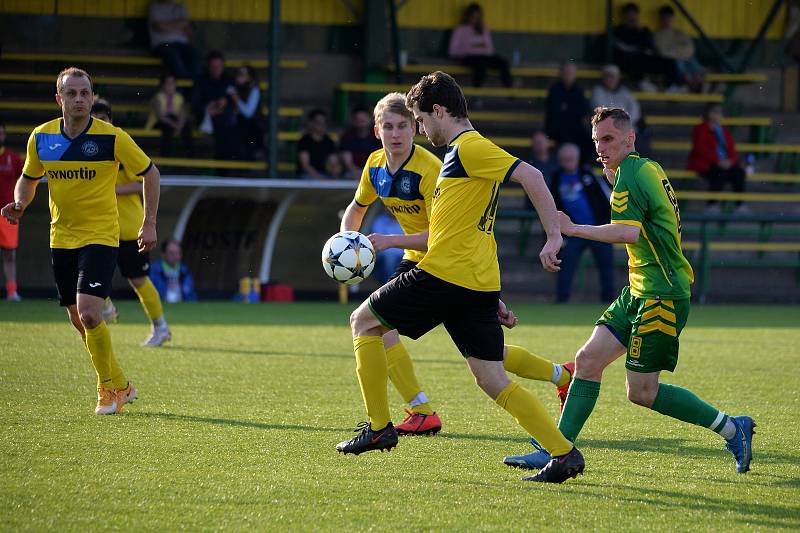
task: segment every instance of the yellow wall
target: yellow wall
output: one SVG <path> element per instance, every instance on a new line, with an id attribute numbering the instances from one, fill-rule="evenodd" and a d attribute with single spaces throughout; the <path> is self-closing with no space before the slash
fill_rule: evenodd
<path id="1" fill-rule="evenodd" d="M 570 34 L 602 33 L 605 28 L 605 0 L 483 0 L 488 25 L 495 31 Z M 710 36 L 721 38 L 751 38 L 755 36 L 774 0 L 684 0 L 684 4 Z M 115 17 L 146 17 L 149 0 L 38 0 L 0 0 L 0 12 Z M 402 27 L 442 29 L 450 28 L 458 23 L 463 9 L 471 0 L 407 0 L 398 13 L 399 23 Z M 184 0 L 193 20 L 203 20 L 266 22 L 269 18 L 270 0 Z M 342 0 L 281 0 L 282 20 L 287 23 L 320 24 L 358 24 Z M 645 21 L 652 29 L 656 29 L 657 9 L 667 0 L 638 0 Z M 767 37 L 777 39 L 781 37 L 785 16 L 784 10 L 769 32 Z M 678 26 L 689 32 L 694 33 L 682 17 L 677 15 Z M 350 0 L 359 13 L 363 10 L 363 0 Z M 626 0 L 615 0 L 617 8 Z"/>

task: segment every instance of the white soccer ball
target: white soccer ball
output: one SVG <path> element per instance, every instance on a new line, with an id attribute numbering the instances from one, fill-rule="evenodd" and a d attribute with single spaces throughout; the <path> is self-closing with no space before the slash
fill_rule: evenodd
<path id="1" fill-rule="evenodd" d="M 327 275 L 336 281 L 346 284 L 356 284 L 367 278 L 371 273 L 375 265 L 375 251 L 369 239 L 364 235 L 355 231 L 344 231 L 333 235 L 324 245 L 322 251 L 322 265 Z"/>

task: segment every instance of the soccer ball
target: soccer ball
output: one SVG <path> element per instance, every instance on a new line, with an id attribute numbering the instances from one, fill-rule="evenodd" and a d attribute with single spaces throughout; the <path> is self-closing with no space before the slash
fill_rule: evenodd
<path id="1" fill-rule="evenodd" d="M 321 259 L 324 271 L 334 280 L 345 284 L 355 284 L 361 282 L 370 275 L 375 265 L 375 251 L 369 239 L 364 235 L 355 231 L 344 231 L 333 235 L 323 246 Z"/>

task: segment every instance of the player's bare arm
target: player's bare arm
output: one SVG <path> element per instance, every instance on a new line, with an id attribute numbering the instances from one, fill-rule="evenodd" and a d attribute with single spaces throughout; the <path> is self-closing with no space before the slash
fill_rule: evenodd
<path id="1" fill-rule="evenodd" d="M 155 247 L 157 240 L 156 224 L 158 207 L 160 194 L 160 173 L 156 166 L 153 164 L 143 177 L 144 218 L 138 237 L 139 251 L 143 252 L 151 250 Z"/>
<path id="2" fill-rule="evenodd" d="M 3 217 L 7 219 L 10 224 L 17 224 L 23 215 L 24 211 L 33 200 L 39 180 L 20 177 L 16 183 L 14 195 L 15 201 L 9 203 L 3 207 L 0 213 Z"/>
<path id="3" fill-rule="evenodd" d="M 584 225 L 578 225 L 573 223 L 568 215 L 560 211 L 558 213 L 562 233 L 569 237 L 577 237 L 605 243 L 634 244 L 638 242 L 640 231 L 639 227 L 632 225 L 618 223 L 616 224 L 606 224 L 598 226 Z"/>
<path id="4" fill-rule="evenodd" d="M 563 241 L 559 227 L 557 212 L 554 201 L 540 171 L 527 163 L 521 162 L 516 168 L 510 178 L 521 185 L 532 202 L 536 210 L 548 239 L 539 254 L 540 259 L 545 270 L 556 273 L 560 269 L 559 265 L 561 261 L 557 257 Z"/>
<path id="5" fill-rule="evenodd" d="M 340 226 L 340 231 L 359 231 L 368 207 L 359 205 L 354 199 L 345 210 Z"/>
<path id="6" fill-rule="evenodd" d="M 409 235 L 403 234 L 387 234 L 371 233 L 368 237 L 376 251 L 380 251 L 390 248 L 398 248 L 422 251 L 427 251 L 428 235 L 429 231 Z"/>
<path id="7" fill-rule="evenodd" d="M 133 182 L 120 185 L 116 185 L 115 191 L 117 195 L 124 195 L 141 194 L 143 191 L 143 184 L 140 182 Z"/>

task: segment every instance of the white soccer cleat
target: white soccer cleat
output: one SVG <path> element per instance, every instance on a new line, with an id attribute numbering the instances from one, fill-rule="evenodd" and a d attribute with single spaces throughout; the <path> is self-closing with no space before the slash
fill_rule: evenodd
<path id="1" fill-rule="evenodd" d="M 107 324 L 112 323 L 116 323 L 118 320 L 118 312 L 115 306 L 111 300 L 107 299 L 101 312 L 102 318 Z"/>
<path id="2" fill-rule="evenodd" d="M 162 327 L 154 327 L 150 335 L 142 344 L 143 347 L 158 347 L 162 346 L 165 342 L 171 341 L 171 333 L 168 327 L 164 326 Z"/>

